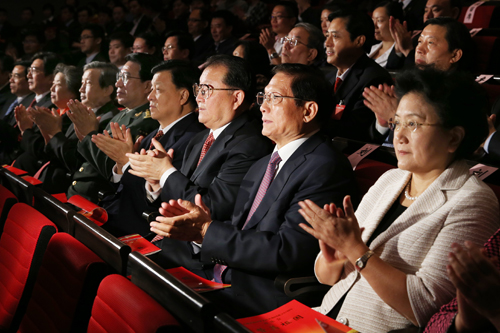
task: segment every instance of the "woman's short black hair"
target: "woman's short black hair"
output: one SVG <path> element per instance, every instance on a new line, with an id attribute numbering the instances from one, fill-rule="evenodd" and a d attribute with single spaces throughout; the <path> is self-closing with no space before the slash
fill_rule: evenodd
<path id="1" fill-rule="evenodd" d="M 464 128 L 465 135 L 455 154 L 455 159 L 465 158 L 471 155 L 487 137 L 489 132 L 487 120 L 488 110 L 488 99 L 485 91 L 469 74 L 458 71 L 441 71 L 431 68 L 421 70 L 417 69 L 402 72 L 396 79 L 396 93 L 399 99 L 409 93 L 415 93 L 421 95 L 435 110 L 443 127 L 449 129 L 459 126 Z"/>
<path id="2" fill-rule="evenodd" d="M 385 8 L 388 16 L 391 17 L 391 16 L 398 20 L 402 23 L 404 20 L 404 13 L 402 5 L 402 3 L 388 0 L 385 0 L 375 5 L 374 10 L 378 8 L 383 7 Z"/>
<path id="3" fill-rule="evenodd" d="M 273 70 L 273 74 L 283 73 L 292 77 L 291 89 L 294 97 L 302 100 L 294 100 L 297 106 L 303 105 L 307 101 L 312 101 L 318 103 L 318 113 L 315 119 L 321 127 L 331 117 L 334 105 L 332 92 L 333 88 L 322 72 L 318 69 L 313 67 L 301 64 L 289 64 L 283 64 L 276 66 Z"/>
<path id="4" fill-rule="evenodd" d="M 66 65 L 62 63 L 60 63 L 55 67 L 54 74 L 61 73 L 64 77 L 66 82 L 67 88 L 73 95 L 73 99 L 76 99 L 80 100 L 80 94 L 79 90 L 81 86 L 83 71 L 82 69 L 75 66 Z"/>

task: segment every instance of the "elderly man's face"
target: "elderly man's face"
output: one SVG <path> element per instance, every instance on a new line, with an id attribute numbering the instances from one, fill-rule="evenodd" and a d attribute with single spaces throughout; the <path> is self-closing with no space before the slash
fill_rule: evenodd
<path id="1" fill-rule="evenodd" d="M 95 108 L 103 106 L 110 98 L 110 96 L 113 91 L 113 87 L 110 86 L 103 88 L 100 85 L 99 80 L 101 73 L 101 69 L 89 69 L 84 72 L 82 79 L 82 85 L 80 89 L 80 98 L 82 103 L 87 107 Z"/>
<path id="2" fill-rule="evenodd" d="M 50 90 L 54 75 L 45 75 L 44 68 L 44 61 L 40 59 L 35 59 L 28 70 L 27 78 L 28 78 L 29 89 L 37 94 L 42 94 Z"/>
<path id="3" fill-rule="evenodd" d="M 283 48 L 281 58 L 283 63 L 297 63 L 307 65 L 311 64 L 316 57 L 317 53 L 315 49 L 308 48 L 309 34 L 304 28 L 300 27 L 296 27 L 290 31 L 287 37 L 288 41 L 283 44 Z M 294 43 L 297 43 L 294 47 Z"/>
<path id="4" fill-rule="evenodd" d="M 27 70 L 24 66 L 16 65 L 13 69 L 9 80 L 11 93 L 17 96 L 23 96 L 29 93 L 29 88 L 27 79 L 26 74 Z"/>
<path id="5" fill-rule="evenodd" d="M 204 97 L 200 92 L 196 98 L 199 108 L 199 121 L 205 125 L 208 128 L 215 130 L 225 125 L 231 121 L 236 117 L 236 108 L 240 105 L 236 105 L 235 96 L 236 89 L 232 90 L 213 90 L 213 88 L 218 89 L 232 89 L 221 81 L 227 73 L 227 68 L 223 66 L 208 66 L 203 72 L 200 78 L 200 86 L 210 87 L 212 88 L 211 92 L 207 92 Z"/>
<path id="6" fill-rule="evenodd" d="M 303 133 L 304 127 L 304 107 L 298 106 L 293 98 L 281 98 L 272 103 L 265 101 L 261 106 L 263 125 L 262 134 L 275 142 L 279 148 L 296 139 Z M 271 80 L 265 89 L 265 94 L 272 93 L 279 96 L 294 97 L 291 88 L 293 77 L 283 73 L 277 73 Z"/>
<path id="7" fill-rule="evenodd" d="M 140 66 L 137 62 L 127 61 L 121 70 L 120 74 L 121 74 L 115 85 L 117 89 L 117 99 L 120 104 L 130 109 L 132 109 L 144 104 L 149 91 L 147 89 L 149 81 L 143 82 L 140 78 Z"/>
<path id="8" fill-rule="evenodd" d="M 456 50 L 452 52 L 449 51 L 449 45 L 445 37 L 446 35 L 446 28 L 438 25 L 429 25 L 424 28 L 421 35 L 420 35 L 416 49 L 415 58 L 415 65 L 418 67 L 423 67 L 431 65 L 437 69 L 445 71 L 450 69 L 461 57 L 461 50 Z"/>

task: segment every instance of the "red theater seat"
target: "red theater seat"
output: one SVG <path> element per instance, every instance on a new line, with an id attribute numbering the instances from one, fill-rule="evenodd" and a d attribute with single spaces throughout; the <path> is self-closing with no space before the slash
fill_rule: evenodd
<path id="1" fill-rule="evenodd" d="M 395 166 L 366 158 L 361 161 L 357 166 L 355 170 L 355 176 L 359 186 L 362 195 L 366 194 L 368 190 L 378 179 L 382 174 L 391 169 L 395 168 Z"/>
<path id="2" fill-rule="evenodd" d="M 2 185 L 0 185 L 0 234 L 2 233 L 3 227 L 8 214 L 12 206 L 18 201 L 16 196 L 10 191 Z"/>
<path id="3" fill-rule="evenodd" d="M 49 332 L 53 333 L 76 332 L 85 332 L 90 316 L 92 306 L 99 284 L 108 271 L 107 266 L 98 256 L 69 234 L 65 233 L 58 233 L 52 237 L 46 250 L 26 313 L 23 318 L 18 332 L 26 333 Z"/>
<path id="4" fill-rule="evenodd" d="M 500 22 L 496 22 L 499 14 L 499 9 L 500 1 L 493 1 L 480 5 L 482 6 L 477 7 L 474 16 L 472 23 L 464 23 L 468 29 L 476 28 L 491 28 L 498 27 L 499 23 Z M 459 22 L 464 22 L 465 16 L 469 7 L 469 6 L 462 8 L 461 13 L 459 18 Z"/>
<path id="5" fill-rule="evenodd" d="M 8 215 L 5 223 L 4 230 L 0 237 L 0 331 L 9 330 L 16 331 L 29 300 L 36 276 L 42 260 L 43 254 L 51 237 L 57 230 L 56 226 L 44 216 L 31 207 L 21 202 L 13 206 Z"/>
<path id="6" fill-rule="evenodd" d="M 87 333 L 143 333 L 166 332 L 181 332 L 179 324 L 175 318 L 166 310 L 155 301 L 152 297 L 121 275 L 110 275 L 103 280 L 99 288 L 92 310 L 92 316 L 90 320 Z"/>

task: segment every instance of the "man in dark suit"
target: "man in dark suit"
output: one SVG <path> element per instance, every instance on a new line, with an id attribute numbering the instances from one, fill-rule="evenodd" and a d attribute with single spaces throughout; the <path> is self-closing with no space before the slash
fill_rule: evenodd
<path id="1" fill-rule="evenodd" d="M 16 99 L 11 102 L 0 120 L 0 164 L 11 164 L 14 159 L 18 156 L 20 131 L 18 127 L 17 127 L 14 110 L 17 105 L 22 105 L 26 108 L 30 105 L 36 95 L 30 91 L 27 78 L 27 71 L 31 64 L 31 61 L 18 61 L 15 64 L 9 79 L 11 93 L 15 95 Z"/>
<path id="2" fill-rule="evenodd" d="M 158 64 L 159 62 L 155 56 L 141 53 L 136 53 L 125 56 L 126 62 L 122 69 L 119 73 L 115 85 L 117 89 L 116 95 L 118 103 L 126 108 L 112 118 L 106 127 L 106 131 L 111 132 L 110 123 L 116 123 L 119 127 L 124 126 L 130 129 L 134 142 L 140 137 L 146 136 L 158 127 L 158 122 L 152 118 L 147 97 L 151 90 L 152 68 Z M 92 137 L 99 133 L 96 131 L 91 131 L 84 137 L 78 145 L 78 151 L 104 178 L 110 179 L 115 161 L 97 147 L 92 141 Z M 125 159 L 124 165 L 128 161 L 123 153 L 122 160 Z"/>
<path id="3" fill-rule="evenodd" d="M 139 148 L 135 151 L 154 149 L 152 141 L 154 137 L 166 150 L 172 149 L 176 152 L 172 162 L 175 168 L 181 168 L 185 148 L 190 140 L 205 127 L 198 122 L 196 111 L 196 101 L 191 87 L 199 80 L 199 70 L 180 60 L 173 60 L 157 66 L 153 69 L 152 88 L 148 97 L 150 103 L 151 117 L 159 122 L 160 127 L 141 141 Z M 130 134 L 122 135 L 128 139 L 124 142 L 102 134 L 93 137 L 92 141 L 105 153 L 116 162 L 113 172 L 113 181 L 119 185 L 117 193 L 112 198 L 105 201 L 102 206 L 108 211 L 108 222 L 104 225 L 105 229 L 117 236 L 136 233 L 146 236 L 150 234 L 149 225 L 142 217 L 142 213 L 146 211 L 156 211 L 158 207 L 152 207 L 146 196 L 145 179 L 133 175 L 127 171 L 129 164 L 125 153 L 134 153 L 134 141 Z M 113 132 L 120 132 L 114 124 Z"/>
<path id="4" fill-rule="evenodd" d="M 80 37 L 80 42 L 81 44 L 80 49 L 83 54 L 83 58 L 78 62 L 78 67 L 83 67 L 93 61 L 107 62 L 109 60 L 105 53 L 101 52 L 102 46 L 104 39 L 104 29 L 100 26 L 96 24 L 89 24 L 83 27 Z"/>
<path id="5" fill-rule="evenodd" d="M 20 143 L 21 148 L 24 152 L 16 158 L 15 167 L 27 171 L 32 177 L 47 160 L 44 150 L 45 142 L 39 129 L 33 121 L 30 115 L 30 108 L 38 107 L 42 107 L 50 109 L 56 106 L 51 102 L 50 90 L 54 77 L 54 70 L 60 60 L 56 54 L 49 52 L 41 52 L 34 55 L 27 77 L 30 91 L 35 92 L 35 97 L 27 108 L 22 107 L 15 110 L 18 128 L 21 131 L 22 139 Z"/>
<path id="6" fill-rule="evenodd" d="M 235 17 L 230 11 L 224 10 L 220 10 L 213 13 L 211 23 L 211 31 L 213 42 L 214 42 L 208 52 L 209 55 L 218 54 L 222 54 L 231 55 L 234 50 L 237 39 L 232 35 L 235 22 Z"/>
<path id="7" fill-rule="evenodd" d="M 129 32 L 132 36 L 136 36 L 148 30 L 152 22 L 152 21 L 149 17 L 145 15 L 142 0 L 133 0 L 128 3 L 130 13 L 134 16 L 131 29 Z"/>
<path id="8" fill-rule="evenodd" d="M 0 57 L 0 119 L 2 119 L 10 105 L 17 98 L 11 91 L 9 81 L 9 77 L 14 67 L 14 59 L 10 56 L 3 53 Z"/>
<path id="9" fill-rule="evenodd" d="M 205 9 L 194 9 L 190 14 L 187 24 L 188 26 L 188 31 L 191 35 L 194 41 L 194 50 L 191 59 L 194 64 L 198 65 L 203 63 L 206 59 L 207 51 L 213 43 L 212 39 L 211 34 L 208 30 L 208 26 L 211 20 L 209 11 Z"/>
<path id="10" fill-rule="evenodd" d="M 154 201 L 161 196 L 162 201 L 180 198 L 191 200 L 199 193 L 210 208 L 212 217 L 221 220 L 229 219 L 233 210 L 237 192 L 244 176 L 253 163 L 270 152 L 270 141 L 261 135 L 261 121 L 252 118 L 248 110 L 252 102 L 255 89 L 255 80 L 248 65 L 241 58 L 221 55 L 210 58 L 200 80 L 200 85 L 196 85 L 195 92 L 199 108 L 198 120 L 209 128 L 195 136 L 189 143 L 185 151 L 182 166 L 179 170 L 173 167 L 171 158 L 153 159 L 149 162 L 146 156 L 133 155 L 129 157 L 133 174 L 148 179 L 149 195 Z M 191 263 L 191 244 L 164 239 L 161 255 L 169 256 L 171 247 L 177 255 L 168 258 L 164 265 L 177 266 L 182 262 Z"/>
<path id="11" fill-rule="evenodd" d="M 346 158 L 331 146 L 330 141 L 319 132 L 322 123 L 329 118 L 332 109 L 330 86 L 321 73 L 301 64 L 283 64 L 276 68 L 274 77 L 258 99 L 263 117 L 263 134 L 277 143 L 274 153 L 261 159 L 250 168 L 241 185 L 231 219 L 225 222 L 211 218 L 199 195 L 195 199 L 196 205 L 186 200 L 171 201 L 163 204 L 160 212 L 166 217 L 158 217 L 156 222 L 151 223 L 152 231 L 166 237 L 200 243 L 201 249 L 199 259 L 202 263 L 215 263 L 214 269 L 205 269 L 206 276 L 218 282 L 231 283 L 231 288 L 205 294 L 210 299 L 216 302 L 236 317 L 253 315 L 271 310 L 291 300 L 283 293 L 275 288 L 274 280 L 280 273 L 297 274 L 312 274 L 314 260 L 319 250 L 317 241 L 301 229 L 298 224 L 305 222 L 299 213 L 299 202 L 308 199 L 324 204 L 332 202 L 339 205 L 346 194 L 351 194 L 357 202 L 357 192 L 352 169 Z"/>
<path id="12" fill-rule="evenodd" d="M 327 76 L 334 87 L 334 102 L 336 106 L 327 130 L 331 137 L 338 136 L 361 141 L 375 141 L 379 139 L 370 134 L 370 128 L 376 119 L 372 111 L 364 105 L 362 95 L 364 88 L 385 83 L 391 84 L 392 80 L 388 72 L 371 59 L 366 56 L 370 49 L 374 39 L 374 23 L 366 13 L 353 10 L 339 10 L 330 15 L 331 22 L 329 27 L 325 44 L 326 48 L 327 61 L 338 69 Z"/>

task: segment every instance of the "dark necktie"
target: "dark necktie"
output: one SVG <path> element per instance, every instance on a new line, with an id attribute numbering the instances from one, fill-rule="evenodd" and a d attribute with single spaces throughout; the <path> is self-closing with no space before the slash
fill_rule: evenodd
<path id="1" fill-rule="evenodd" d="M 164 134 L 162 130 L 158 130 L 158 131 L 154 137 L 154 139 L 156 139 L 158 141 L 162 138 Z M 154 149 L 154 145 L 152 140 L 149 148 L 149 150 L 150 150 Z"/>
<path id="2" fill-rule="evenodd" d="M 343 81 L 342 80 L 340 77 L 337 77 L 335 82 L 334 89 L 334 93 L 336 93 L 339 87 Z"/>
<path id="3" fill-rule="evenodd" d="M 274 152 L 272 155 L 267 167 L 265 174 L 262 180 L 255 198 L 242 229 L 243 230 L 257 209 L 265 195 L 276 174 L 277 168 L 281 161 L 281 157 L 279 156 L 278 152 Z M 214 281 L 219 283 L 223 283 L 222 276 L 227 266 L 225 265 L 216 264 L 214 267 Z"/>
<path id="4" fill-rule="evenodd" d="M 15 107 L 19 105 L 19 101 L 18 103 L 17 97 L 16 99 L 9 107 L 7 111 L 4 116 L 4 118 L 6 117 L 14 111 Z"/>
<path id="5" fill-rule="evenodd" d="M 197 166 L 199 165 L 205 156 L 207 152 L 208 151 L 215 140 L 213 134 L 214 133 L 210 133 L 205 142 L 203 146 Z"/>

